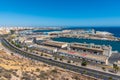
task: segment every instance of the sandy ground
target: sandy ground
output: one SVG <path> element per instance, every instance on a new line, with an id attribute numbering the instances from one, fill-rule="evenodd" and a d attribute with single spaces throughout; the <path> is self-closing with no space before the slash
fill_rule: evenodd
<path id="1" fill-rule="evenodd" d="M 53 66 L 51 66 L 41 62 L 35 61 L 28 59 L 22 57 L 18 55 L 12 54 L 9 52 L 7 51 L 6 53 L 6 50 L 0 48 L 0 80 L 97 80 L 90 77 L 78 74 L 73 72 L 67 71 L 63 69 Z"/>

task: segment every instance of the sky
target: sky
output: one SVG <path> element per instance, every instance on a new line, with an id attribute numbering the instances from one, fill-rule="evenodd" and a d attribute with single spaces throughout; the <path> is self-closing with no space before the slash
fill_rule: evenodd
<path id="1" fill-rule="evenodd" d="M 120 0 L 0 0 L 0 26 L 38 26 L 120 26 Z"/>

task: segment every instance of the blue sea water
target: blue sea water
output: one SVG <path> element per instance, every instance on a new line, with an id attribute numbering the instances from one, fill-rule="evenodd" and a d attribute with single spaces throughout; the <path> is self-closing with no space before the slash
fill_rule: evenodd
<path id="1" fill-rule="evenodd" d="M 54 41 L 68 42 L 76 42 L 81 43 L 85 42 L 88 43 L 92 43 L 100 45 L 108 45 L 112 46 L 112 50 L 115 51 L 116 51 L 120 52 L 120 41 L 113 41 L 99 40 L 85 39 L 71 38 L 65 38 L 61 37 L 63 38 L 53 38 Z M 64 28 L 61 30 L 67 30 L 80 29 L 95 29 L 97 31 L 106 31 L 114 34 L 114 36 L 119 37 L 120 37 L 120 27 L 68 27 L 70 28 L 66 27 L 68 28 Z M 50 32 L 55 31 L 57 30 L 38 30 L 36 31 L 33 32 Z M 62 31 L 60 30 L 59 30 L 58 31 Z"/>
<path id="2" fill-rule="evenodd" d="M 41 32 L 45 34 L 43 35 L 48 35 L 49 32 L 59 31 L 63 31 L 61 30 L 35 30 L 31 32 Z"/>

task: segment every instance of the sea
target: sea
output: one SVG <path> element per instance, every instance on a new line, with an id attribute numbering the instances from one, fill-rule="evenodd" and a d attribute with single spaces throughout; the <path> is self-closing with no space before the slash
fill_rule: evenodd
<path id="1" fill-rule="evenodd" d="M 108 45 L 112 46 L 112 50 L 115 51 L 116 51 L 120 52 L 120 41 L 115 41 L 101 40 L 86 39 L 78 38 L 67 38 L 62 37 L 58 38 L 54 38 L 51 40 L 63 42 L 73 43 L 71 42 L 84 43 L 91 43 L 99 45 L 103 45 L 110 46 Z M 86 29 L 95 29 L 97 31 L 104 31 L 112 33 L 115 37 L 120 37 L 120 27 L 65 27 L 67 28 L 63 28 L 60 30 L 38 30 L 33 32 L 47 32 L 58 31 L 67 30 L 71 30 Z"/>

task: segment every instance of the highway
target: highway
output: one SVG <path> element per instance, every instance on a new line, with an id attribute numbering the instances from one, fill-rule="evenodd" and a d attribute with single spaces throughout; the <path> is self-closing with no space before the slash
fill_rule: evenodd
<path id="1" fill-rule="evenodd" d="M 2 44 L 7 48 L 14 52 L 23 56 L 29 58 L 39 61 L 46 63 L 50 65 L 56 66 L 66 69 L 76 72 L 81 73 L 81 74 L 85 71 L 87 71 L 86 75 L 95 77 L 96 78 L 103 78 L 103 80 L 110 80 L 107 78 L 111 77 L 114 78 L 111 80 L 120 80 L 120 76 L 116 75 L 103 72 L 95 70 L 90 69 L 83 67 L 72 65 L 70 64 L 57 61 L 48 59 L 40 56 L 34 55 L 34 54 L 23 51 L 14 46 L 4 39 L 1 39 Z"/>

